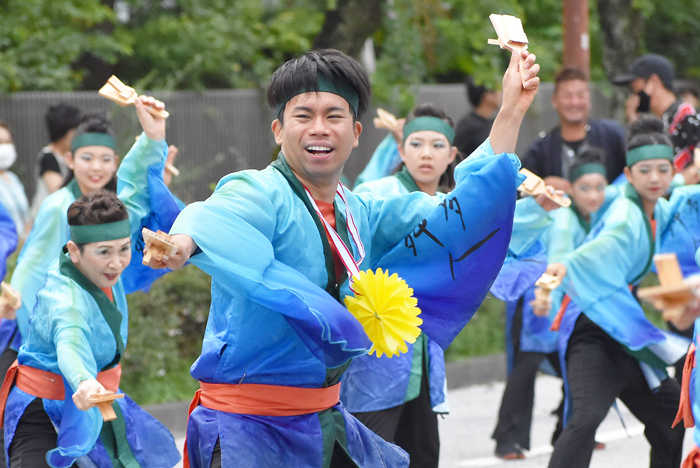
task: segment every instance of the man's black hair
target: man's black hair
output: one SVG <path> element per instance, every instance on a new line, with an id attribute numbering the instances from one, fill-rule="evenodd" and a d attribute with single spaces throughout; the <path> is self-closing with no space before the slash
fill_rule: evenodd
<path id="1" fill-rule="evenodd" d="M 317 74 L 323 74 L 334 82 L 340 82 L 355 90 L 359 98 L 357 115 L 354 115 L 355 120 L 359 119 L 369 107 L 371 94 L 371 89 L 368 77 L 366 73 L 358 62 L 349 56 L 335 49 L 321 49 L 308 52 L 298 58 L 289 60 L 275 71 L 272 76 L 266 92 L 267 103 L 271 108 L 275 109 L 289 97 L 298 94 L 299 89 L 317 89 Z M 283 106 L 278 116 L 282 122 Z M 350 105 L 350 111 L 355 113 Z"/>
<path id="2" fill-rule="evenodd" d="M 81 111 L 75 106 L 63 103 L 59 103 L 50 107 L 44 117 L 50 141 L 54 143 L 60 140 L 71 130 L 77 128 L 81 121 L 82 117 Z"/>

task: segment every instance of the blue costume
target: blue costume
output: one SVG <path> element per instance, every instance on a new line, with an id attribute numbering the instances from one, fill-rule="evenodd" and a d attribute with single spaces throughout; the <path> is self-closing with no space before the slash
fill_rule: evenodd
<path id="1" fill-rule="evenodd" d="M 0 280 L 5 277 L 6 271 L 6 259 L 13 253 L 17 246 L 18 238 L 14 222 L 2 203 L 0 203 Z"/>
<path id="2" fill-rule="evenodd" d="M 386 356 L 379 358 L 373 355 L 363 355 L 353 360 L 343 377 L 342 382 L 341 400 L 347 411 L 353 413 L 375 411 L 394 407 L 419 397 L 424 361 L 428 370 L 431 406 L 436 413 L 448 413 L 444 356 L 444 350 L 422 332 L 415 344 L 408 343 L 408 352 L 390 358 Z M 406 194 L 421 191 L 405 167 L 398 174 L 364 183 L 354 189 L 354 194 L 369 192 L 378 197 L 385 197 L 397 194 Z"/>
<path id="3" fill-rule="evenodd" d="M 190 235 L 201 251 L 190 258 L 193 263 L 212 276 L 212 303 L 201 355 L 191 368 L 192 377 L 206 383 L 235 385 L 245 383 L 317 389 L 336 384 L 352 358 L 365 354 L 371 345 L 362 327 L 338 301 L 351 293 L 345 276 L 336 280 L 331 252 L 319 220 L 298 181 L 282 156 L 264 171 L 244 171 L 224 177 L 209 200 L 187 206 L 175 222 L 170 233 Z M 520 182 L 518 157 L 511 154 L 494 155 L 487 142 L 454 172 L 459 186 L 442 201 L 419 192 L 376 199 L 371 193 L 347 194 L 347 201 L 366 251 L 363 268 L 381 267 L 399 274 L 413 290 L 423 311 L 422 331 L 442 348 L 447 347 L 476 310 L 500 268 L 510 236 L 516 189 Z M 408 466 L 406 454 L 367 430 L 339 403 L 324 411 L 294 416 L 257 416 L 225 412 L 198 405 L 189 416 L 187 448 L 192 466 L 208 467 L 218 439 L 221 448 L 222 466 L 326 466 L 337 443 L 359 467 Z M 336 196 L 336 224 L 340 237 L 344 237 L 344 202 Z M 345 237 L 346 243 L 358 259 L 357 247 Z M 478 196 L 483 193 L 494 194 L 486 201 Z"/>
<path id="4" fill-rule="evenodd" d="M 637 284 L 651 268 L 653 254 L 659 250 L 674 215 L 667 201 L 659 198 L 654 210 L 655 231 L 646 215 L 640 197 L 631 185 L 627 185 L 586 238 L 585 243 L 559 261 L 568 269 L 561 287 L 552 293 L 556 310 L 564 292 L 571 299 L 561 320 L 559 350 L 567 394 L 564 431 L 558 440 L 549 467 L 586 466 L 591 455 L 596 424 L 618 396 L 645 425 L 645 433 L 652 446 L 651 456 L 652 466 L 678 466 L 682 449 L 683 429 L 670 429 L 680 393 L 676 381 L 667 378 L 666 367 L 674 364 L 685 355 L 689 342 L 684 338 L 659 329 L 648 320 L 628 286 Z M 592 395 L 595 390 L 598 396 L 595 400 Z M 569 372 L 573 364 L 576 372 Z M 575 405 L 589 406 L 582 409 Z"/>
<path id="5" fill-rule="evenodd" d="M 67 253 L 60 256 L 49 270 L 45 285 L 38 293 L 29 331 L 18 355 L 18 364 L 64 376 L 64 400 L 43 398 L 43 406 L 58 433 L 58 447 L 47 454 L 47 460 L 52 467 L 69 467 L 76 460 L 85 463 L 88 457 L 97 467 L 131 466 L 171 468 L 180 458 L 172 436 L 165 427 L 127 397 L 115 401 L 112 405 L 118 416 L 117 420 L 105 424 L 97 407 L 81 412 L 73 403 L 72 396 L 83 379 L 97 377 L 98 372 L 112 368 L 119 362 L 128 338 L 128 310 L 121 278 L 112 289 L 113 301 L 74 266 Z M 7 401 L 4 420 L 5 442 L 5 454 L 9 463 L 8 451 L 19 421 L 29 404 L 38 398 L 14 386 Z"/>

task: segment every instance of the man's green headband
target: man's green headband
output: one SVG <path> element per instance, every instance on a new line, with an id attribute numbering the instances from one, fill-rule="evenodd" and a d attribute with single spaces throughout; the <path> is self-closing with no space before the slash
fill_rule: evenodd
<path id="1" fill-rule="evenodd" d="M 648 145 L 637 147 L 627 152 L 626 159 L 627 167 L 631 167 L 635 164 L 641 161 L 656 159 L 665 159 L 671 161 L 673 164 L 674 156 L 674 151 L 670 146 L 662 144 L 656 144 L 654 145 Z"/>
<path id="2" fill-rule="evenodd" d="M 92 225 L 82 225 L 70 226 L 71 240 L 77 244 L 83 244 L 108 241 L 130 237 L 130 224 L 128 219 L 110 223 Z"/>
<path id="3" fill-rule="evenodd" d="M 354 116 L 357 117 L 359 104 L 359 95 L 353 88 L 340 81 L 335 81 L 322 74 L 318 74 L 316 87 L 311 89 L 301 88 L 283 98 L 277 105 L 277 112 L 278 117 L 289 100 L 298 95 L 310 92 L 328 92 L 340 96 L 348 102 L 354 113 Z"/>
<path id="4" fill-rule="evenodd" d="M 605 167 L 601 164 L 597 163 L 586 163 L 571 170 L 569 176 L 569 181 L 573 183 L 581 177 L 581 176 L 592 173 L 597 173 L 603 175 L 603 177 L 607 177 L 606 171 Z"/>
<path id="5" fill-rule="evenodd" d="M 405 142 L 409 135 L 415 132 L 422 131 L 434 131 L 443 134 L 448 140 L 451 146 L 454 140 L 455 134 L 454 129 L 446 122 L 440 118 L 429 116 L 422 116 L 414 119 L 407 123 L 403 128 L 403 142 Z"/>
<path id="6" fill-rule="evenodd" d="M 73 138 L 71 145 L 71 151 L 74 152 L 81 147 L 92 146 L 100 146 L 112 148 L 116 153 L 116 139 L 110 135 L 103 133 L 85 133 Z"/>

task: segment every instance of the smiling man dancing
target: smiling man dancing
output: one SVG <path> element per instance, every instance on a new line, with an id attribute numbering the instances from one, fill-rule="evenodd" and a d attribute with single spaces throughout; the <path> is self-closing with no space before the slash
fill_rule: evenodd
<path id="1" fill-rule="evenodd" d="M 192 368 L 192 375 L 202 383 L 192 404 L 187 433 L 188 463 L 193 466 L 406 467 L 409 459 L 401 449 L 380 439 L 354 418 L 339 404 L 340 378 L 352 358 L 366 353 L 372 345 L 362 326 L 339 301 L 351 293 L 348 272 L 356 273 L 364 258 L 364 268 L 389 268 L 404 278 L 414 290 L 422 311 L 423 331 L 445 348 L 471 317 L 499 270 L 510 238 L 520 163 L 513 152 L 521 121 L 539 87 L 539 65 L 525 51 L 526 87 L 522 86 L 518 68 L 519 57 L 514 55 L 504 77 L 504 103 L 488 140 L 456 170 L 457 189 L 446 196 L 453 200 L 446 205 L 422 192 L 383 199 L 346 192 L 339 182 L 344 166 L 363 131 L 359 118 L 369 105 L 370 89 L 367 75 L 355 60 L 335 50 L 318 50 L 286 63 L 274 73 L 267 91 L 268 103 L 279 112 L 271 127 L 281 151 L 277 160 L 263 171 L 243 171 L 223 177 L 210 199 L 186 207 L 170 230 L 180 250 L 162 265 L 177 269 L 189 260 L 212 276 L 212 303 L 201 355 Z M 413 275 L 429 276 L 431 281 L 418 281 Z M 442 303 L 440 307 L 431 306 L 431 300 Z"/>

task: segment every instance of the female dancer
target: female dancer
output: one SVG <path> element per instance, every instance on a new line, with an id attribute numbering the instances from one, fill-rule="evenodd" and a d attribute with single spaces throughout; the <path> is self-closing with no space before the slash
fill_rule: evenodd
<path id="1" fill-rule="evenodd" d="M 67 217 L 71 235 L 62 255 L 50 267 L 45 285 L 38 293 L 30 328 L 17 360 L 8 373 L 0 397 L 4 414 L 5 450 L 8 466 L 13 468 L 46 466 L 69 467 L 77 460 L 82 467 L 87 458 L 98 467 L 172 467 L 180 458 L 172 436 L 164 426 L 126 397 L 110 403 L 118 418 L 105 424 L 91 397 L 109 392 L 118 392 L 121 369 L 119 362 L 126 346 L 128 331 L 128 310 L 120 275 L 131 259 L 129 213 L 124 205 L 114 194 L 102 190 L 82 197 L 70 205 Z"/>
<path id="2" fill-rule="evenodd" d="M 549 265 L 547 271 L 563 279 L 561 289 L 570 299 L 560 327 L 560 353 L 568 395 L 564 430 L 555 445 L 549 467 L 587 467 L 590 463 L 596 429 L 618 396 L 646 427 L 645 434 L 651 446 L 651 467 L 676 467 L 680 465 L 683 436 L 683 428 L 671 429 L 681 392 L 676 381 L 666 377 L 666 366 L 674 364 L 686 353 L 687 345 L 681 338 L 662 331 L 651 324 L 632 294 L 628 285 L 634 285 L 649 271 L 656 248 L 671 219 L 668 202 L 662 198 L 669 188 L 673 174 L 673 150 L 660 120 L 651 117 L 640 119 L 632 125 L 628 141 L 627 166 L 624 171 L 629 184 L 589 234 L 587 242 L 555 263 Z"/>

